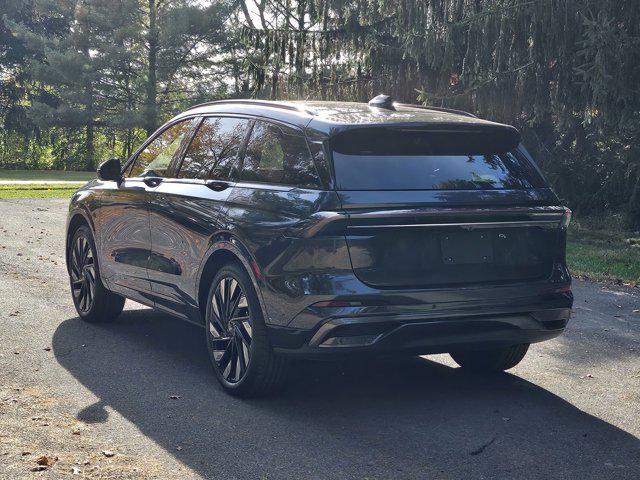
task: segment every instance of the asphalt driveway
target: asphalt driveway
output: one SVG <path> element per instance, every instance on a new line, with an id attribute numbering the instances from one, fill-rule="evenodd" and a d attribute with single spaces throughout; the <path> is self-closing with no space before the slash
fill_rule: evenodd
<path id="1" fill-rule="evenodd" d="M 508 373 L 478 377 L 461 372 L 447 356 L 343 363 L 300 363 L 286 391 L 276 398 L 240 400 L 224 395 L 211 374 L 202 329 L 135 305 L 129 306 L 118 322 L 110 325 L 89 325 L 77 319 L 70 299 L 63 258 L 63 232 L 67 200 L 0 200 L 0 478 L 60 478 L 68 475 L 74 478 L 377 479 L 640 478 L 640 290 L 575 281 L 575 314 L 564 336 L 532 347 L 524 361 Z"/>

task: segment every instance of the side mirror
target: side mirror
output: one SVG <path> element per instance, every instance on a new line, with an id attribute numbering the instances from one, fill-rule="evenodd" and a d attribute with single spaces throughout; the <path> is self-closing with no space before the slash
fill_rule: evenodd
<path id="1" fill-rule="evenodd" d="M 97 176 L 99 180 L 106 181 L 115 181 L 119 182 L 122 178 L 121 173 L 121 163 L 120 159 L 116 158 L 112 158 L 100 164 L 97 170 Z"/>

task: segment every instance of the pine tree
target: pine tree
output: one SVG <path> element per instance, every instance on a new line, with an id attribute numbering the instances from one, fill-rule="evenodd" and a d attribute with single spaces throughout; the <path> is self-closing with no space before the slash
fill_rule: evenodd
<path id="1" fill-rule="evenodd" d="M 34 15 L 34 0 L 6 0 L 0 3 L 0 127 L 0 143 L 2 147 L 0 154 L 0 161 L 5 161 L 18 166 L 27 164 L 32 155 L 38 160 L 42 137 L 40 129 L 27 115 L 27 100 L 37 92 L 30 77 L 27 64 L 33 61 L 41 61 L 41 55 L 36 51 L 30 49 L 22 40 L 15 36 L 10 28 L 11 22 L 19 22 L 35 32 L 58 32 L 66 30 L 66 25 L 51 17 L 41 17 Z"/>
<path id="2" fill-rule="evenodd" d="M 556 189 L 581 214 L 605 208 L 626 209 L 631 224 L 640 227 L 640 157 L 636 139 L 640 132 L 640 2 L 622 2 L 614 0 L 512 0 L 405 0 L 243 0 L 238 7 L 237 22 L 242 24 L 244 53 L 239 56 L 251 85 L 252 94 L 259 97 L 314 98 L 363 101 L 383 91 L 400 100 L 470 110 L 482 116 L 516 125 L 523 133 Z"/>
<path id="3" fill-rule="evenodd" d="M 150 136 L 157 127 L 165 106 L 184 99 L 203 95 L 198 83 L 203 80 L 206 85 L 211 85 L 213 78 L 207 76 L 215 64 L 216 47 L 223 42 L 226 31 L 225 21 L 229 14 L 229 6 L 223 2 L 212 2 L 206 6 L 196 2 L 184 0 L 140 0 L 140 9 L 142 13 L 138 19 L 140 30 L 144 32 L 143 37 L 145 55 L 141 58 L 145 75 L 144 114 L 146 134 Z M 204 92 L 204 96 L 209 96 L 214 92 Z"/>
<path id="4" fill-rule="evenodd" d="M 96 128 L 106 124 L 109 113 L 108 102 L 101 94 L 101 84 L 112 72 L 113 39 L 122 28 L 121 15 L 127 0 L 110 1 L 106 0 L 86 0 L 72 1 L 38 0 L 34 5 L 34 15 L 38 17 L 48 17 L 57 19 L 58 23 L 67 26 L 63 31 L 35 31 L 27 25 L 13 21 L 7 22 L 12 31 L 30 50 L 36 52 L 41 60 L 30 62 L 28 69 L 32 80 L 39 83 L 42 90 L 51 94 L 33 98 L 28 115 L 42 127 L 56 126 L 71 129 L 82 129 L 84 133 L 84 148 L 80 151 L 84 158 L 84 166 L 88 171 L 95 168 L 95 142 Z"/>
<path id="5" fill-rule="evenodd" d="M 67 29 L 54 32 L 37 30 L 25 22 L 8 19 L 6 24 L 17 39 L 38 55 L 40 59 L 30 62 L 27 72 L 47 95 L 32 96 L 28 115 L 43 128 L 55 126 L 72 130 L 83 129 L 84 143 L 81 153 L 85 159 L 84 168 L 94 170 L 96 161 L 95 146 L 98 129 L 118 131 L 123 138 L 123 155 L 130 155 L 137 128 L 143 127 L 149 136 L 169 111 L 193 98 L 207 98 L 217 93 L 216 87 L 222 83 L 219 78 L 206 79 L 215 64 L 215 47 L 223 35 L 227 4 L 213 3 L 207 7 L 185 0 L 34 0 L 34 16 L 54 18 Z M 213 84 L 213 91 L 205 90 Z M 205 84 L 197 85 L 204 78 Z"/>

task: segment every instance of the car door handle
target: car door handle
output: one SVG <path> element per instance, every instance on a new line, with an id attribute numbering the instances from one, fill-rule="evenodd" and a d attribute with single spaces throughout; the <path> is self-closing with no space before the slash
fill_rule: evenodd
<path id="1" fill-rule="evenodd" d="M 231 186 L 229 182 L 217 180 L 210 180 L 206 182 L 206 186 L 211 189 L 218 192 L 223 191 L 230 187 Z"/>
<path id="2" fill-rule="evenodd" d="M 163 181 L 162 177 L 148 177 L 143 179 L 144 183 L 150 187 L 156 187 Z"/>

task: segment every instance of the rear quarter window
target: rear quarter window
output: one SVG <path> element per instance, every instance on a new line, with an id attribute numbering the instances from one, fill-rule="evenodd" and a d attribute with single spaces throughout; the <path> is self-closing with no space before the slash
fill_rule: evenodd
<path id="1" fill-rule="evenodd" d="M 260 121 L 256 121 L 249 140 L 244 157 L 240 179 L 244 181 L 309 188 L 319 188 L 320 184 L 319 178 L 305 138 L 301 132 L 282 126 Z"/>

